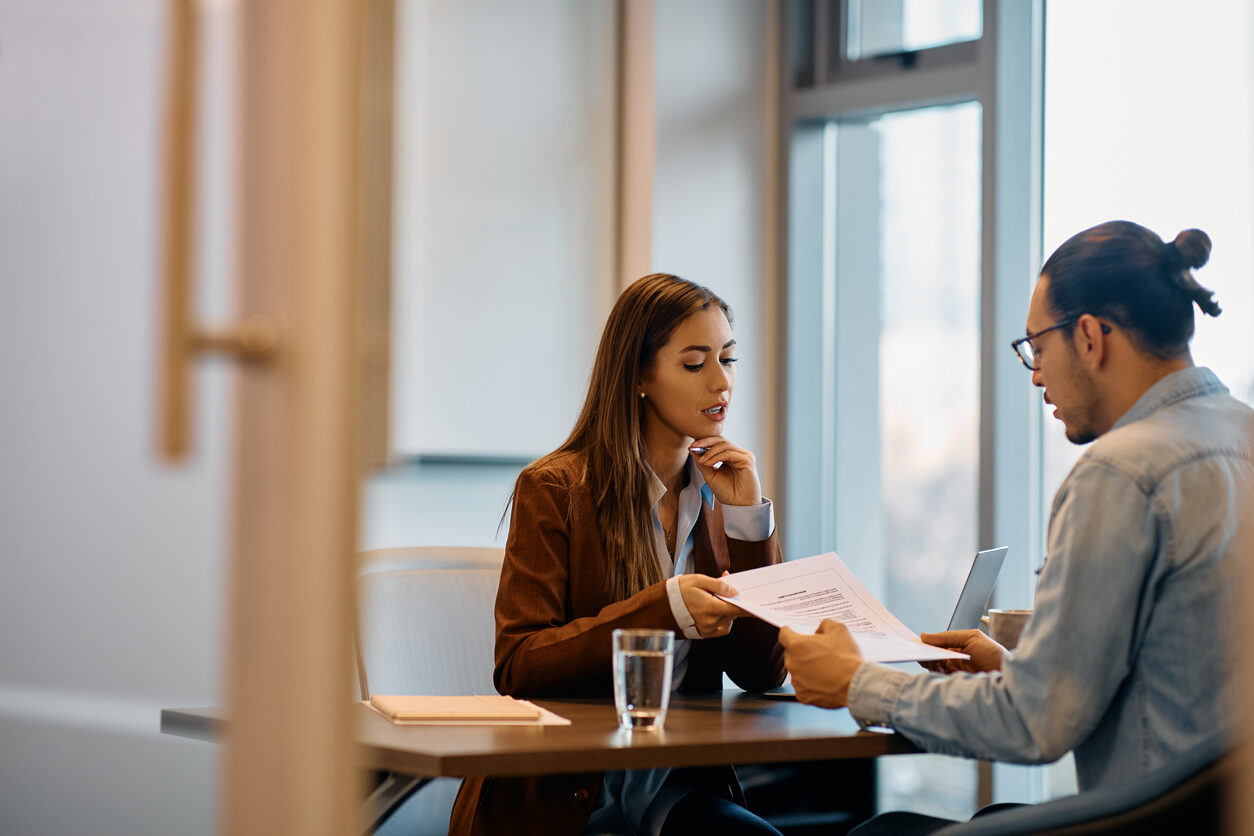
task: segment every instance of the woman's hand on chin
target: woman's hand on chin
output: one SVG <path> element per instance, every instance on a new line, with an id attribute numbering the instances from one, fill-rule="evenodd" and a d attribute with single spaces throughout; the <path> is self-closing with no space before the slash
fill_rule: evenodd
<path id="1" fill-rule="evenodd" d="M 732 443 L 720 435 L 696 439 L 689 447 L 690 451 L 715 497 L 724 505 L 747 506 L 760 504 L 762 500 L 760 481 L 756 469 L 756 460 L 753 453 Z M 701 449 L 705 452 L 698 453 L 694 450 Z"/>

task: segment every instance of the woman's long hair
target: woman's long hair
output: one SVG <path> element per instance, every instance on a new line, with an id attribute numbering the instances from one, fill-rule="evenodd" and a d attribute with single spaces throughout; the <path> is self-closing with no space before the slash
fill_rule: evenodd
<path id="1" fill-rule="evenodd" d="M 570 435 L 558 449 L 533 464 L 539 470 L 571 454 L 582 454 L 584 461 L 583 481 L 591 492 L 606 559 L 606 587 L 615 601 L 624 599 L 663 579 L 655 551 L 650 498 L 651 471 L 645 459 L 641 427 L 644 402 L 637 394 L 637 386 L 680 323 L 696 313 L 716 304 L 731 322 L 730 306 L 707 288 L 670 274 L 658 273 L 636 280 L 620 295 L 609 316 L 599 344 L 584 405 Z"/>

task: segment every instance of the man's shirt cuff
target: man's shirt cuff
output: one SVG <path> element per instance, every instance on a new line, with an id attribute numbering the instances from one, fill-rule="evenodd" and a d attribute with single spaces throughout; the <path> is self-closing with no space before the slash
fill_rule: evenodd
<path id="1" fill-rule="evenodd" d="M 750 506 L 723 505 L 724 527 L 726 535 L 730 538 L 742 541 L 754 542 L 767 539 L 774 530 L 773 505 L 769 499 L 763 498 L 761 504 Z"/>
<path id="2" fill-rule="evenodd" d="M 855 673 L 849 688 L 848 700 L 850 712 L 861 726 L 893 727 L 893 711 L 904 687 L 916 676 L 908 672 L 871 663 L 864 662 Z"/>
<path id="3" fill-rule="evenodd" d="M 666 592 L 673 616 L 676 622 L 681 629 L 684 638 L 697 639 L 701 637 L 695 626 L 695 622 L 686 607 L 679 584 L 679 576 L 674 576 L 666 580 Z"/>

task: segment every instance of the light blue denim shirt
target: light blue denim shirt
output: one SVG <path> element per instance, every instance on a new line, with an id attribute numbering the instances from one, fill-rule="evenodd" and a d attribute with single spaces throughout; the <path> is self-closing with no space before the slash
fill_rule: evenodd
<path id="1" fill-rule="evenodd" d="M 1250 543 L 1254 525 L 1254 411 L 1234 399 L 1210 369 L 1189 367 L 1157 382 L 1080 458 L 1057 492 L 1051 512 L 1047 557 L 1040 575 L 1034 609 L 1017 650 L 1006 658 L 1001 674 L 919 674 L 863 663 L 850 686 L 850 710 L 862 724 L 892 727 L 928 751 L 1021 763 L 1050 763 L 1073 749 L 1080 790 L 1122 784 L 1146 774 L 1231 724 L 1226 694 L 1237 660 L 1230 609 L 1245 564 L 1254 556 L 1240 553 L 1237 543 Z"/>

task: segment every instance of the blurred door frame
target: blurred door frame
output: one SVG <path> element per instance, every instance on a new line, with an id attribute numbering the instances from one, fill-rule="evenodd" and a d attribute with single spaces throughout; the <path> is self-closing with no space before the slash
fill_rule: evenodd
<path id="1" fill-rule="evenodd" d="M 193 135 L 196 116 L 197 4 L 191 0 L 169 0 L 170 33 L 167 167 L 165 329 L 163 446 L 172 437 L 175 457 L 191 447 L 176 419 L 189 411 L 174 395 L 189 393 L 187 366 L 204 352 L 224 354 L 237 361 L 236 433 L 224 688 L 230 728 L 224 750 L 217 830 L 222 833 L 342 834 L 361 827 L 355 813 L 364 791 L 351 721 L 355 561 L 361 480 L 368 461 L 380 461 L 385 445 L 387 329 L 390 226 L 393 1 L 389 0 L 256 0 L 238 5 L 239 89 L 238 323 L 218 328 L 198 328 L 190 315 L 190 209 L 195 203 L 195 148 L 179 141 Z"/>

